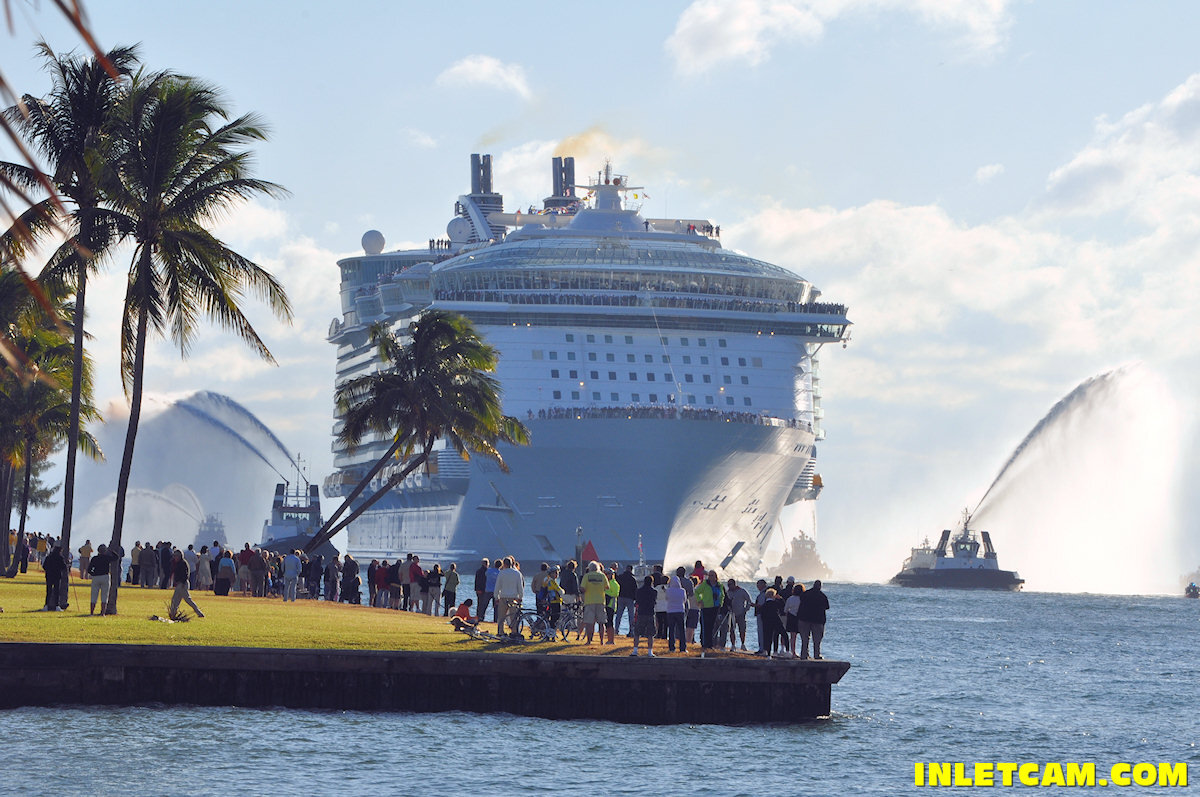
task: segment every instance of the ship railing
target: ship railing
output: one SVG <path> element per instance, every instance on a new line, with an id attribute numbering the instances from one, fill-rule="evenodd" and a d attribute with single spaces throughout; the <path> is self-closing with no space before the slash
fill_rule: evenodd
<path id="1" fill-rule="evenodd" d="M 617 292 L 601 289 L 593 291 L 513 290 L 489 290 L 466 289 L 462 290 L 439 290 L 434 293 L 436 300 L 451 302 L 481 302 L 519 305 L 645 307 L 775 313 L 845 315 L 846 306 L 828 303 L 807 303 L 751 297 L 735 297 L 684 292 Z"/>
<path id="2" fill-rule="evenodd" d="M 744 412 L 733 412 L 698 408 L 632 404 L 616 406 L 592 406 L 582 407 L 554 406 L 538 410 L 536 414 L 531 410 L 527 411 L 527 419 L 550 420 L 619 419 L 677 419 L 711 421 L 811 430 L 811 424 L 801 419 L 776 417 Z"/>

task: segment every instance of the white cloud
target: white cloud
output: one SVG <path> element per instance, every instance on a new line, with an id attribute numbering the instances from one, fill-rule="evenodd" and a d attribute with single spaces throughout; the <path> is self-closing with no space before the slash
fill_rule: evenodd
<path id="1" fill-rule="evenodd" d="M 687 75 L 699 74 L 726 62 L 742 62 L 754 67 L 767 59 L 775 47 L 792 42 L 810 43 L 822 38 L 826 25 L 845 15 L 887 12 L 913 14 L 932 27 L 956 32 L 961 44 L 971 53 L 989 53 L 1001 47 L 1009 21 L 1007 10 L 1008 0 L 695 0 L 680 16 L 674 31 L 664 44 L 678 72 Z"/>
<path id="2" fill-rule="evenodd" d="M 437 139 L 425 132 L 414 128 L 403 128 L 399 132 L 415 146 L 422 149 L 432 149 L 437 147 Z"/>
<path id="3" fill-rule="evenodd" d="M 506 64 L 491 56 L 477 54 L 466 57 L 456 62 L 437 76 L 435 84 L 441 86 L 483 86 L 511 92 L 526 100 L 533 96 L 527 81 L 524 68 L 517 64 Z"/>
<path id="4" fill-rule="evenodd" d="M 997 163 L 982 166 L 977 169 L 975 173 L 975 181 L 981 185 L 986 184 L 1004 172 L 1004 165 Z"/>

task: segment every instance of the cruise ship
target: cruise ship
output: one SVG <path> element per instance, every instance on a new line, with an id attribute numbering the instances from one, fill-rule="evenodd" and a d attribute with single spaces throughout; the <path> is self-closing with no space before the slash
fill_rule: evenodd
<path id="1" fill-rule="evenodd" d="M 813 517 L 821 483 L 815 469 L 815 444 L 823 438 L 817 356 L 823 346 L 848 340 L 846 306 L 825 301 L 810 282 L 784 268 L 722 248 L 719 228 L 704 218 L 646 218 L 639 212 L 646 193 L 606 165 L 584 184 L 576 184 L 574 159 L 555 157 L 551 164 L 551 193 L 539 208 L 505 213 L 502 196 L 493 190 L 491 156 L 471 155 L 471 193 L 459 196 L 444 237 L 430 238 L 426 248 L 386 252 L 383 234 L 369 230 L 362 238 L 364 254 L 339 260 L 341 316 L 332 321 L 327 339 L 337 347 L 337 384 L 380 367 L 369 337 L 370 326 L 383 321 L 403 337 L 408 323 L 429 307 L 466 315 L 500 355 L 498 369 L 505 413 L 520 418 L 532 432 L 530 446 L 502 448 L 509 474 L 481 456 L 465 461 L 452 449 L 444 449 L 348 527 L 347 549 L 359 558 L 390 558 L 410 552 L 443 564 L 510 554 L 527 563 L 575 558 L 588 541 L 603 561 L 691 564 L 698 560 L 740 580 L 760 575 L 803 529 L 785 529 L 780 514 L 800 501 L 796 517 Z M 365 440 L 351 452 L 336 440 L 341 422 L 334 422 L 334 471 L 323 484 L 326 497 L 343 498 L 392 442 L 384 437 Z M 385 468 L 370 489 L 389 478 Z"/>

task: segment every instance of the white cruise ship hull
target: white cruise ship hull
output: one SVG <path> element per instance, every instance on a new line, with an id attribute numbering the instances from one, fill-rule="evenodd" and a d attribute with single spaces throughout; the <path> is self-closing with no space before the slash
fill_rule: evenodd
<path id="1" fill-rule="evenodd" d="M 510 473 L 479 457 L 463 464 L 455 451 L 440 451 L 435 473 L 418 475 L 383 499 L 349 528 L 348 548 L 358 557 L 390 557 L 411 551 L 444 565 L 456 560 L 462 568 L 476 558 L 512 554 L 526 563 L 563 560 L 577 556 L 577 546 L 590 540 L 602 561 L 637 561 L 639 533 L 647 561 L 689 566 L 697 559 L 720 567 L 725 575 L 743 579 L 758 575 L 764 551 L 780 532 L 778 517 L 788 496 L 812 454 L 813 436 L 807 429 L 712 420 L 583 418 L 528 421 L 533 444 L 503 451 Z"/>

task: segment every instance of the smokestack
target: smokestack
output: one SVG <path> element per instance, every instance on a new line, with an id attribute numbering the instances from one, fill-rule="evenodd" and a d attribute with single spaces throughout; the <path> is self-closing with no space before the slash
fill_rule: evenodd
<path id="1" fill-rule="evenodd" d="M 575 175 L 574 166 L 574 157 L 566 157 L 563 162 L 563 174 L 562 178 L 563 184 L 563 196 L 574 196 Z"/>
<path id="2" fill-rule="evenodd" d="M 471 154 L 471 193 L 476 194 L 481 193 L 481 180 L 482 174 L 481 157 L 477 154 Z"/>
<path id="3" fill-rule="evenodd" d="M 489 194 L 493 192 L 492 181 L 492 157 L 489 153 L 482 156 L 482 167 L 479 193 L 484 193 Z"/>
<path id="4" fill-rule="evenodd" d="M 562 181 L 563 173 L 561 156 L 552 158 L 552 196 L 557 197 L 562 195 L 563 186 Z"/>

